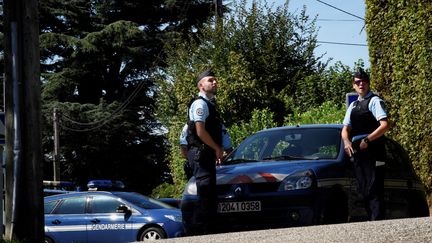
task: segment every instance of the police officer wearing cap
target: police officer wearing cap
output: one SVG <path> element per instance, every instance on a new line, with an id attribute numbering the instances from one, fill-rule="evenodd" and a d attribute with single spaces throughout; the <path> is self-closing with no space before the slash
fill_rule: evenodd
<path id="1" fill-rule="evenodd" d="M 358 100 L 351 103 L 346 112 L 343 124 L 342 135 L 345 151 L 349 156 L 354 158 L 354 169 L 358 184 L 359 191 L 363 196 L 366 210 L 370 220 L 377 220 L 384 219 L 385 215 L 384 198 L 384 165 L 382 157 L 385 152 L 382 136 L 389 128 L 389 122 L 388 117 L 384 103 L 382 99 L 370 91 L 370 82 L 369 77 L 363 69 L 359 68 L 353 78 L 353 87 L 358 95 Z M 358 143 L 354 144 L 350 141 L 354 136 L 366 134 L 368 135 Z"/>
<path id="2" fill-rule="evenodd" d="M 222 144 L 222 122 L 216 108 L 214 101 L 217 90 L 217 81 L 213 71 L 209 69 L 200 74 L 197 78 L 196 82 L 199 93 L 198 97 L 194 98 L 189 106 L 188 115 L 188 131 L 187 135 L 188 149 L 188 160 L 193 169 L 193 174 L 196 180 L 198 200 L 195 209 L 193 213 L 191 225 L 186 226 L 186 234 L 193 235 L 207 234 L 212 232 L 212 226 L 217 208 L 216 179 L 216 165 L 220 164 L 224 151 Z"/>

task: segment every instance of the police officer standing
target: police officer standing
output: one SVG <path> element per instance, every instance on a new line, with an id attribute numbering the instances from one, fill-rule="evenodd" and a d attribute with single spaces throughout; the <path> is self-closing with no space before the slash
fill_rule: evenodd
<path id="1" fill-rule="evenodd" d="M 193 213 L 192 220 L 190 227 L 186 227 L 186 234 L 193 235 L 206 234 L 211 233 L 213 228 L 211 224 L 213 223 L 217 208 L 216 181 L 216 165 L 218 165 L 223 157 L 222 136 L 222 122 L 213 100 L 217 91 L 217 81 L 212 70 L 208 69 L 198 76 L 196 81 L 199 92 L 199 96 L 194 99 L 189 106 L 188 115 L 189 119 L 188 124 L 187 143 L 188 141 L 188 160 L 193 169 L 193 174 L 196 180 L 197 192 L 198 198 L 196 207 Z"/>
<path id="2" fill-rule="evenodd" d="M 358 184 L 359 192 L 363 195 L 365 203 L 365 207 L 370 220 L 377 220 L 384 219 L 385 215 L 384 200 L 384 163 L 380 159 L 385 152 L 382 137 L 389 128 L 389 122 L 388 117 L 383 100 L 370 91 L 370 81 L 368 76 L 363 69 L 359 68 L 353 78 L 353 87 L 358 95 L 358 100 L 351 103 L 346 112 L 343 123 L 342 138 L 344 142 L 345 151 L 350 157 L 354 156 L 354 168 Z M 350 141 L 354 136 L 366 134 L 368 135 L 358 143 L 354 144 Z"/>

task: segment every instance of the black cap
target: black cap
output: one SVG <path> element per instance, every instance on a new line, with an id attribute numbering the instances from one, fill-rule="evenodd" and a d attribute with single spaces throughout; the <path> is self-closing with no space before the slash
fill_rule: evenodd
<path id="1" fill-rule="evenodd" d="M 356 79 L 355 78 L 369 81 L 369 77 L 367 73 L 361 68 L 358 68 L 357 72 L 354 73 L 354 77 L 352 78 Z"/>
<path id="2" fill-rule="evenodd" d="M 210 69 L 207 69 L 207 70 L 198 75 L 197 79 L 196 80 L 197 85 L 199 81 L 205 77 L 210 76 L 215 76 L 214 72 Z"/>

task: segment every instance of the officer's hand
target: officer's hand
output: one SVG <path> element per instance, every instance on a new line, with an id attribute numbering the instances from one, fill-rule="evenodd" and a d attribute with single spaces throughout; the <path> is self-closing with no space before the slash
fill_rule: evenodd
<path id="1" fill-rule="evenodd" d="M 215 150 L 216 160 L 216 165 L 220 165 L 221 163 L 222 158 L 223 160 L 223 152 L 224 152 L 222 148 L 220 147 L 219 147 Z"/>
<path id="2" fill-rule="evenodd" d="M 347 142 L 346 144 L 345 142 L 345 148 L 344 146 L 345 151 L 349 157 L 353 157 L 352 156 L 354 152 L 353 147 L 352 149 L 352 144 L 351 142 Z"/>
<path id="3" fill-rule="evenodd" d="M 367 143 L 362 140 L 361 141 L 360 146 L 359 146 L 361 150 L 366 149 L 368 147 L 368 143 Z"/>

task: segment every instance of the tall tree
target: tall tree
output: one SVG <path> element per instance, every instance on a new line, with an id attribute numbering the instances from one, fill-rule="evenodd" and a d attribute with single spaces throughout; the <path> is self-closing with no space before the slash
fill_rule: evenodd
<path id="1" fill-rule="evenodd" d="M 42 76 L 43 88 L 42 95 L 44 107 L 45 129 L 44 151 L 46 155 L 45 179 L 51 177 L 50 165 L 52 160 L 53 140 L 51 140 L 53 108 L 58 108 L 60 112 L 60 138 L 61 178 L 77 181 L 82 186 L 91 178 L 123 179 L 129 188 L 146 193 L 153 187 L 159 183 L 164 172 L 165 139 L 160 125 L 154 115 L 157 95 L 153 74 L 165 65 L 163 47 L 163 42 L 174 33 L 184 37 L 198 28 L 212 12 L 212 1 L 193 0 L 189 1 L 161 0 L 142 1 L 136 0 L 79 0 L 73 1 L 51 0 L 40 0 Z"/>
<path id="2" fill-rule="evenodd" d="M 289 12 L 287 4 L 283 6 L 273 9 L 261 1 L 255 1 L 249 10 L 244 0 L 234 3 L 231 15 L 220 22 L 212 22 L 204 26 L 197 38 L 186 42 L 181 40 L 173 43 L 169 46 L 169 63 L 165 71 L 166 76 L 162 79 L 170 81 L 162 85 L 162 99 L 159 103 L 164 117 L 170 118 L 176 115 L 178 110 L 185 110 L 188 102 L 196 93 L 194 78 L 199 71 L 206 67 L 212 66 L 217 72 L 221 91 L 218 95 L 218 102 L 224 105 L 220 107 L 225 120 L 229 124 L 236 121 L 249 119 L 254 108 L 263 108 L 270 107 L 279 123 L 283 123 L 284 114 L 289 113 L 291 108 L 296 104 L 289 98 L 294 92 L 298 83 L 304 78 L 314 74 L 319 74 L 323 72 L 325 64 L 320 62 L 319 57 L 315 57 L 313 51 L 316 46 L 316 30 L 314 20 L 308 17 L 304 9 L 296 16 Z M 299 100 L 294 102 L 302 103 L 301 96 L 297 96 Z"/>

